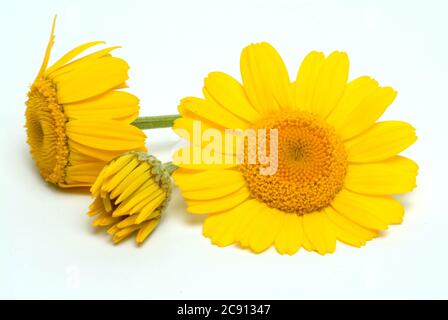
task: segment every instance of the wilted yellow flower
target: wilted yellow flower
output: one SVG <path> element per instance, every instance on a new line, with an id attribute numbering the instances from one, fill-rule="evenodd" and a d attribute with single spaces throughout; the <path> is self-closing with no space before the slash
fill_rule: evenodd
<path id="1" fill-rule="evenodd" d="M 153 156 L 138 152 L 130 152 L 116 158 L 104 167 L 91 189 L 91 193 L 96 198 L 90 206 L 89 216 L 98 216 L 92 224 L 99 227 L 110 226 L 108 232 L 116 244 L 131 234 L 137 231 L 136 240 L 140 245 L 155 228 L 159 222 L 161 215 L 169 200 L 171 192 L 171 181 L 170 176 L 176 167 L 169 163 L 163 164 Z"/>
<path id="2" fill-rule="evenodd" d="M 139 98 L 121 89 L 126 87 L 129 66 L 124 60 L 111 56 L 110 52 L 118 47 L 110 47 L 73 60 L 86 50 L 103 42 L 92 42 L 84 44 L 70 51 L 50 67 L 47 67 L 54 40 L 55 21 L 53 23 L 50 40 L 46 50 L 43 63 L 34 82 L 31 86 L 26 104 L 26 128 L 32 156 L 45 180 L 62 187 L 90 186 L 107 161 L 126 151 L 146 151 L 144 133 L 130 123 L 139 115 Z"/>

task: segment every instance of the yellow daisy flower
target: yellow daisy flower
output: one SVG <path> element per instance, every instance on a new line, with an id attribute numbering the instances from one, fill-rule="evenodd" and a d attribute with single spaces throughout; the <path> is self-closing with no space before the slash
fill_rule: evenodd
<path id="1" fill-rule="evenodd" d="M 145 133 L 130 124 L 138 117 L 139 101 L 137 97 L 120 89 L 126 87 L 129 66 L 124 60 L 111 56 L 110 52 L 118 47 L 110 47 L 76 59 L 84 51 L 103 42 L 92 42 L 84 44 L 71 50 L 51 66 L 47 68 L 54 39 L 55 20 L 42 65 L 34 82 L 31 86 L 26 104 L 26 122 L 27 134 L 32 156 L 45 180 L 62 187 L 91 186 L 97 175 L 107 161 L 124 152 L 132 150 L 145 151 Z"/>
<path id="2" fill-rule="evenodd" d="M 91 189 L 92 196 L 96 198 L 90 206 L 88 216 L 97 216 L 93 223 L 94 226 L 101 227 L 109 226 L 108 233 L 112 236 L 112 240 L 117 243 L 136 232 L 136 241 L 139 245 L 147 238 L 158 224 L 161 216 L 168 203 L 171 193 L 171 173 L 177 168 L 170 163 L 163 164 L 153 156 L 138 152 L 129 152 L 114 159 L 103 168 Z"/>
<path id="3" fill-rule="evenodd" d="M 417 164 L 410 159 L 397 155 L 417 139 L 412 125 L 399 121 L 377 121 L 394 99 L 397 93 L 390 87 L 382 87 L 372 78 L 364 76 L 348 82 L 349 62 L 347 54 L 336 51 L 326 57 L 320 52 L 310 52 L 302 63 L 295 80 L 291 81 L 284 63 L 275 49 L 266 42 L 247 46 L 242 52 L 240 61 L 242 84 L 228 75 L 220 72 L 212 72 L 205 80 L 204 99 L 190 97 L 183 100 L 178 108 L 182 117 L 175 122 L 174 130 L 184 137 L 186 131 L 192 138 L 194 120 L 200 120 L 203 128 L 213 128 L 223 133 L 227 129 L 255 129 L 278 130 L 277 169 L 274 174 L 262 174 L 260 170 L 266 165 L 259 161 L 250 164 L 246 153 L 242 163 L 175 163 L 181 167 L 173 175 L 175 182 L 180 188 L 191 213 L 208 214 L 202 233 L 220 247 L 235 243 L 259 253 L 274 245 L 279 253 L 292 255 L 302 248 L 323 254 L 335 251 L 336 239 L 359 248 L 390 225 L 402 222 L 404 207 L 390 195 L 410 192 L 416 186 Z M 208 146 L 204 143 L 198 147 L 203 150 Z"/>

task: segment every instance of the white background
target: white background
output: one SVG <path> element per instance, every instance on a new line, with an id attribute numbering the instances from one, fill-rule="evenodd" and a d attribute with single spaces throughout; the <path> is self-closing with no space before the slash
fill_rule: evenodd
<path id="1" fill-rule="evenodd" d="M 178 298 L 273 298 L 448 298 L 448 213 L 445 207 L 447 184 L 447 76 L 448 70 L 447 19 L 448 7 L 444 1 L 112 1 L 0 1 L 1 49 L 0 53 L 1 185 L 0 298 L 146 298 L 155 299 Z M 294 78 L 301 59 L 311 50 L 331 51 L 336 49 L 347 51 L 351 59 L 351 78 L 366 74 L 398 90 L 399 96 L 383 118 L 407 120 L 416 127 L 419 139 L 406 154 L 419 162 L 418 188 L 412 193 L 401 198 L 407 208 L 404 224 L 390 228 L 382 237 L 358 249 L 339 244 L 335 254 L 324 256 L 303 251 L 293 256 L 281 256 L 272 249 L 259 256 L 237 247 L 217 248 L 201 235 L 202 218 L 188 214 L 181 196 L 176 192 L 161 224 L 143 247 L 138 248 L 131 239 L 115 247 L 103 231 L 95 232 L 85 214 L 91 198 L 77 191 L 61 191 L 43 183 L 30 157 L 23 127 L 26 93 L 40 66 L 49 33 L 52 17 L 57 12 L 58 18 L 53 59 L 77 45 L 91 40 L 105 40 L 111 45 L 123 45 L 115 54 L 126 59 L 131 66 L 130 90 L 141 98 L 141 115 L 175 114 L 179 99 L 189 95 L 201 95 L 202 80 L 208 72 L 220 70 L 239 78 L 239 55 L 242 48 L 252 42 L 268 41 L 278 48 Z M 147 132 L 150 150 L 167 161 L 179 139 L 168 129 Z"/>

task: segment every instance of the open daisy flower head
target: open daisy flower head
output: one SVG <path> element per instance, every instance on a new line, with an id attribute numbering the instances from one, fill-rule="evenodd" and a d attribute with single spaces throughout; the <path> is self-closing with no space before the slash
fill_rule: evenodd
<path id="1" fill-rule="evenodd" d="M 108 227 L 108 233 L 112 236 L 112 240 L 117 243 L 136 232 L 136 241 L 139 245 L 147 238 L 158 224 L 161 216 L 170 199 L 171 191 L 171 173 L 177 168 L 170 163 L 163 164 L 153 156 L 140 152 L 128 152 L 114 159 L 103 168 L 91 189 L 91 193 L 95 198 L 89 209 L 88 215 L 96 217 L 92 225 L 99 227 Z"/>
<path id="2" fill-rule="evenodd" d="M 139 110 L 139 101 L 136 96 L 121 90 L 126 87 L 129 66 L 124 60 L 112 56 L 110 52 L 119 47 L 109 47 L 79 58 L 84 51 L 103 42 L 90 42 L 74 48 L 48 68 L 51 50 L 54 42 L 54 20 L 50 38 L 40 70 L 28 93 L 26 116 L 27 139 L 32 155 L 43 178 L 47 181 L 61 187 L 91 186 L 99 172 L 107 161 L 126 151 L 146 151 L 145 142 L 146 135 L 131 123 L 137 118 Z"/>
<path id="3" fill-rule="evenodd" d="M 349 62 L 347 54 L 335 51 L 327 57 L 321 52 L 310 52 L 303 61 L 295 80 L 291 81 L 284 63 L 275 49 L 267 43 L 249 45 L 242 52 L 240 61 L 242 84 L 228 75 L 220 72 L 213 72 L 205 79 L 204 98 L 189 97 L 182 100 L 179 109 L 182 118 L 175 121 L 174 130 L 181 136 L 190 140 L 190 146 L 180 149 L 175 155 L 175 163 L 180 167 L 172 176 L 181 190 L 190 212 L 198 214 L 207 214 L 202 233 L 220 247 L 235 243 L 259 253 L 274 245 L 279 253 L 292 255 L 302 248 L 324 254 L 334 252 L 337 240 L 358 248 L 377 236 L 391 224 L 401 223 L 405 209 L 392 195 L 410 192 L 415 187 L 418 167 L 415 162 L 398 154 L 416 141 L 415 129 L 410 125 L 400 121 L 377 121 L 393 101 L 397 93 L 392 88 L 380 86 L 373 78 L 363 76 L 348 82 Z M 257 140 L 257 148 L 249 148 L 249 139 L 244 139 L 242 161 L 233 161 L 238 148 L 226 149 L 221 159 L 217 150 L 226 139 L 219 139 L 219 133 L 228 138 L 228 129 L 252 132 L 252 137 Z M 212 155 L 207 159 L 204 154 Z"/>

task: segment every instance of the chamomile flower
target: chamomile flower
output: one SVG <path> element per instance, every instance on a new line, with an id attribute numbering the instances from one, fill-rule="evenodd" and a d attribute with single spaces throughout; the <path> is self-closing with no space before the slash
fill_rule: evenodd
<path id="1" fill-rule="evenodd" d="M 86 50 L 103 42 L 92 42 L 81 45 L 70 51 L 52 65 L 48 66 L 50 55 L 54 41 L 54 33 L 55 21 L 53 27 L 42 65 L 28 93 L 26 117 L 27 140 L 34 160 L 43 178 L 50 183 L 63 187 L 91 186 L 96 177 L 107 161 L 126 151 L 146 151 L 145 142 L 146 135 L 139 129 L 131 124 L 137 117 L 139 112 L 139 98 L 123 90 L 126 86 L 129 66 L 124 60 L 112 56 L 111 52 L 118 47 L 111 47 L 100 50 L 80 58 L 76 58 Z"/>
<path id="2" fill-rule="evenodd" d="M 150 235 L 159 222 L 163 212 L 169 201 L 171 193 L 171 173 L 177 168 L 170 163 L 163 164 L 153 156 L 138 152 L 129 152 L 114 159 L 103 168 L 91 189 L 91 195 L 96 198 L 91 205 L 88 215 L 97 217 L 92 224 L 97 227 L 108 227 L 108 233 L 112 236 L 112 240 L 117 243 L 136 232 L 136 241 L 139 245 Z"/>
<path id="3" fill-rule="evenodd" d="M 182 118 L 175 121 L 174 130 L 182 136 L 188 131 L 193 138 L 193 123 L 198 120 L 205 128 L 213 128 L 225 135 L 225 129 L 276 129 L 278 133 L 276 167 L 275 174 L 262 174 L 266 164 L 261 161 L 250 163 L 246 154 L 242 163 L 222 164 L 205 162 L 177 163 L 180 167 L 173 176 L 185 199 L 190 212 L 208 215 L 203 227 L 203 234 L 219 246 L 227 246 L 235 243 L 259 253 L 274 245 L 280 254 L 294 254 L 301 248 L 323 254 L 335 251 L 336 240 L 358 247 L 377 236 L 391 224 L 401 223 L 404 212 L 403 205 L 391 195 L 410 192 L 415 186 L 418 166 L 415 162 L 398 154 L 416 141 L 415 128 L 402 121 L 377 121 L 395 99 L 396 91 L 390 87 L 382 87 L 372 78 L 363 76 L 348 82 L 349 62 L 346 52 L 334 52 L 328 56 L 314 51 L 306 56 L 295 79 L 291 81 L 284 63 L 275 49 L 267 43 L 249 45 L 243 50 L 240 61 L 242 84 L 225 73 L 213 72 L 205 79 L 204 98 L 189 97 L 182 100 L 179 109 Z M 205 143 L 195 148 L 207 148 Z"/>

